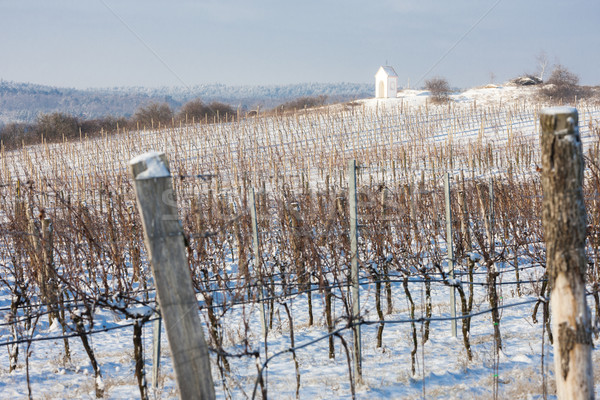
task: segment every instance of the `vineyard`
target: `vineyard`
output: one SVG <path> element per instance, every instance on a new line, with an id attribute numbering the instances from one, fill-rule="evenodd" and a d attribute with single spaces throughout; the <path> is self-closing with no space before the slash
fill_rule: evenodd
<path id="1" fill-rule="evenodd" d="M 454 102 L 442 105 L 366 100 L 314 110 L 233 119 L 228 123 L 204 123 L 123 131 L 117 135 L 55 144 L 44 143 L 1 154 L 0 181 L 0 343 L 8 355 L 0 359 L 0 397 L 61 398 L 177 398 L 178 392 L 166 336 L 161 336 L 162 356 L 155 355 L 159 311 L 128 161 L 147 151 L 164 151 L 170 165 L 175 200 L 185 236 L 188 263 L 209 348 L 216 398 L 553 398 L 552 334 L 550 330 L 540 174 L 539 113 L 544 105 L 528 101 L 494 103 Z M 577 104 L 586 165 L 584 187 L 588 224 L 588 301 L 596 322 L 600 316 L 600 203 L 600 106 L 593 104 Z M 353 316 L 349 187 L 355 170 L 360 306 L 358 317 Z M 362 367 L 356 371 L 355 329 L 360 326 Z M 256 210 L 258 257 L 254 250 L 252 208 Z M 450 292 L 456 293 L 454 317 Z"/>

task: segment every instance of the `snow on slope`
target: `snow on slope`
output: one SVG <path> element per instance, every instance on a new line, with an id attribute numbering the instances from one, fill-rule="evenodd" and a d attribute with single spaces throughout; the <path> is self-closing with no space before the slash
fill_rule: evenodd
<path id="1" fill-rule="evenodd" d="M 503 103 L 512 103 L 527 100 L 532 100 L 536 95 L 537 88 L 531 87 L 524 87 L 512 85 L 488 85 L 483 87 L 469 89 L 463 92 L 455 92 L 450 95 L 450 99 L 453 103 L 460 104 L 474 104 L 484 106 L 493 105 L 497 106 Z M 370 107 L 374 107 L 378 105 L 393 106 L 403 103 L 408 106 L 423 106 L 427 104 L 431 105 L 428 91 L 424 90 L 405 89 L 398 92 L 397 98 L 393 99 L 379 99 L 375 98 L 358 101 Z"/>

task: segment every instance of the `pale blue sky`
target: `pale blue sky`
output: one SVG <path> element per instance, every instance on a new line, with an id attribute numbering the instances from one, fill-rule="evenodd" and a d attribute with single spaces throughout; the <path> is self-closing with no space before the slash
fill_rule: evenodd
<path id="1" fill-rule="evenodd" d="M 205 83 L 244 84 L 252 85 L 315 82 L 371 82 L 378 66 L 387 63 L 395 68 L 404 87 L 409 78 L 412 86 L 431 76 L 445 76 L 453 86 L 466 88 L 488 83 L 493 72 L 497 83 L 536 69 L 536 55 L 544 50 L 550 63 L 559 62 L 580 76 L 582 84 L 600 84 L 600 2 L 596 0 L 577 1 L 525 0 L 301 0 L 201 0 L 197 1 L 121 0 L 0 0 L 0 79 L 80 88 L 123 86 L 188 86 Z"/>

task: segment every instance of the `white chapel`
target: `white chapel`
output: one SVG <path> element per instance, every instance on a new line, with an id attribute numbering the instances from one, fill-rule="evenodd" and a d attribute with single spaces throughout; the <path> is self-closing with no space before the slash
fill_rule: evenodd
<path id="1" fill-rule="evenodd" d="M 397 97 L 398 83 L 398 77 L 393 67 L 389 66 L 381 66 L 375 75 L 376 85 L 376 98 L 393 98 Z"/>

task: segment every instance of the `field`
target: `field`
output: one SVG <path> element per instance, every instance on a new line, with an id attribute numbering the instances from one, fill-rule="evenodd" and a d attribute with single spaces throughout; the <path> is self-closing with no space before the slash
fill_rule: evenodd
<path id="1" fill-rule="evenodd" d="M 552 339 L 549 329 L 541 207 L 539 112 L 543 106 L 523 88 L 486 88 L 453 96 L 452 103 L 432 105 L 423 92 L 407 92 L 394 100 L 363 100 L 319 109 L 235 119 L 228 123 L 172 126 L 58 144 L 43 144 L 1 154 L 0 340 L 8 355 L 0 360 L 0 398 L 138 398 L 176 398 L 178 394 L 164 329 L 157 388 L 152 383 L 154 325 L 157 317 L 151 270 L 147 259 L 128 161 L 152 149 L 167 154 L 188 251 L 188 260 L 210 351 L 217 398 L 364 398 L 554 398 Z M 589 102 L 577 104 L 586 164 L 584 191 L 588 216 L 588 301 L 597 322 L 600 309 L 597 287 L 600 276 L 600 210 L 599 206 L 600 106 Z M 362 363 L 362 381 L 354 374 L 351 320 L 348 161 L 357 162 Z M 455 279 L 449 276 L 443 177 L 449 173 Z M 261 257 L 252 254 L 251 191 L 255 190 Z M 450 288 L 456 291 L 457 336 L 451 334 Z"/>

